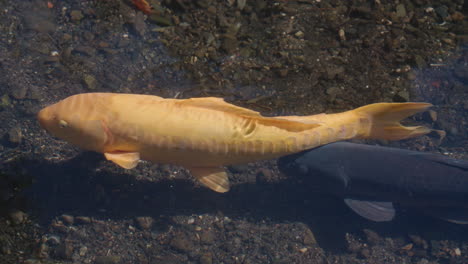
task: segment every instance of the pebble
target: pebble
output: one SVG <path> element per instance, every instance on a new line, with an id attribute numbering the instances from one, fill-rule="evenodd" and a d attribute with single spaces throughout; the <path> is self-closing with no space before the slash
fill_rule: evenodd
<path id="1" fill-rule="evenodd" d="M 192 251 L 193 247 L 193 245 L 191 241 L 186 235 L 182 234 L 179 234 L 175 236 L 170 243 L 170 246 L 176 250 L 182 252 L 186 253 Z"/>
<path id="2" fill-rule="evenodd" d="M 136 217 L 135 220 L 136 224 L 139 228 L 143 230 L 147 230 L 151 229 L 154 223 L 154 219 L 151 217 Z"/>
<path id="3" fill-rule="evenodd" d="M 70 241 L 65 240 L 64 243 L 63 243 L 56 248 L 55 253 L 57 257 L 64 259 L 71 259 L 74 249 L 72 242 Z"/>
<path id="4" fill-rule="evenodd" d="M 80 247 L 79 251 L 79 255 L 81 256 L 85 256 L 88 250 L 89 249 L 85 246 L 81 246 L 83 247 Z"/>
<path id="5" fill-rule="evenodd" d="M 9 217 L 13 223 L 13 224 L 18 225 L 23 223 L 27 218 L 27 214 L 19 210 L 14 210 L 9 213 Z"/>
<path id="6" fill-rule="evenodd" d="M 22 85 L 22 86 L 17 87 L 12 89 L 11 94 L 12 97 L 18 100 L 25 99 L 28 90 L 27 86 Z"/>
<path id="7" fill-rule="evenodd" d="M 0 99 L 0 110 L 1 110 L 11 105 L 10 96 L 9 98 L 8 94 L 4 94 Z"/>
<path id="8" fill-rule="evenodd" d="M 74 222 L 74 218 L 73 216 L 64 214 L 65 215 L 63 215 L 60 217 L 63 222 L 69 225 L 72 225 Z"/>
<path id="9" fill-rule="evenodd" d="M 200 261 L 199 259 L 200 264 L 212 264 L 213 262 L 213 260 L 212 253 L 208 252 L 209 253 L 205 253 L 200 256 Z"/>
<path id="10" fill-rule="evenodd" d="M 213 244 L 216 238 L 216 235 L 214 231 L 210 230 L 205 230 L 207 231 L 204 231 L 199 234 L 200 240 L 201 243 L 208 244 Z"/>
<path id="11" fill-rule="evenodd" d="M 316 238 L 315 237 L 312 231 L 308 228 L 306 228 L 304 234 L 303 243 L 306 245 L 313 245 L 317 244 Z"/>
<path id="12" fill-rule="evenodd" d="M 76 223 L 81 224 L 87 224 L 91 223 L 91 218 L 89 217 L 81 216 L 77 216 L 75 219 Z"/>
<path id="13" fill-rule="evenodd" d="M 406 17 L 407 14 L 406 9 L 404 4 L 398 4 L 396 7 L 396 13 L 397 17 L 401 18 Z"/>
<path id="14" fill-rule="evenodd" d="M 256 181 L 259 182 L 270 182 L 272 181 L 274 176 L 271 170 L 266 169 L 262 168 L 257 174 L 256 177 Z"/>
<path id="15" fill-rule="evenodd" d="M 377 245 L 380 241 L 380 237 L 377 233 L 373 231 L 368 229 L 364 229 L 363 231 L 366 236 L 367 242 L 371 245 Z"/>
<path id="16" fill-rule="evenodd" d="M 95 90 L 97 87 L 97 82 L 96 78 L 92 75 L 88 74 L 85 74 L 83 78 L 83 80 L 88 89 L 93 90 Z"/>
<path id="17" fill-rule="evenodd" d="M 72 21 L 77 22 L 78 22 L 84 17 L 83 13 L 79 10 L 74 10 L 70 12 L 70 16 Z"/>
<path id="18" fill-rule="evenodd" d="M 11 143 L 17 145 L 21 143 L 22 139 L 22 133 L 20 128 L 18 127 L 14 127 L 10 129 L 8 133 L 8 138 L 10 142 Z"/>

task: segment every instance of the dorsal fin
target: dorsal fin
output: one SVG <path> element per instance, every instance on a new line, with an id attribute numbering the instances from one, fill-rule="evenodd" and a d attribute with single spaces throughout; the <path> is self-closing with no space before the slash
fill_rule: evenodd
<path id="1" fill-rule="evenodd" d="M 194 98 L 182 100 L 181 99 L 180 104 L 187 104 L 191 106 L 221 111 L 256 120 L 260 124 L 267 126 L 273 126 L 293 132 L 298 132 L 318 127 L 321 124 L 314 122 L 302 122 L 298 120 L 291 120 L 274 117 L 268 117 L 262 116 L 259 112 L 255 111 L 228 103 L 223 100 L 225 99 L 214 97 L 205 97 L 203 98 Z"/>
<path id="2" fill-rule="evenodd" d="M 179 103 L 182 104 L 187 104 L 191 106 L 209 109 L 227 112 L 240 115 L 252 117 L 262 117 L 259 112 L 255 111 L 245 108 L 241 107 L 225 102 L 223 98 L 211 97 L 203 97 L 201 98 L 193 98 L 181 100 Z"/>

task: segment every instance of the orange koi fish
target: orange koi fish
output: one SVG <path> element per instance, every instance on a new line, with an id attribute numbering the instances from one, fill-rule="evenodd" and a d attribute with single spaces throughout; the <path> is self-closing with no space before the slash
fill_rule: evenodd
<path id="1" fill-rule="evenodd" d="M 430 107 L 429 103 L 376 103 L 341 113 L 304 116 L 288 116 L 266 117 L 254 111 L 227 103 L 221 98 L 166 99 L 156 96 L 132 94 L 104 93 L 86 93 L 74 95 L 41 110 L 38 114 L 38 119 L 42 127 L 51 134 L 87 150 L 103 153 L 107 159 L 126 169 L 131 169 L 137 166 L 139 160 L 146 160 L 158 163 L 169 163 L 183 166 L 188 169 L 195 178 L 214 191 L 225 192 L 229 190 L 229 181 L 224 166 L 275 158 L 333 142 L 356 138 L 398 140 L 423 135 L 432 130 L 421 126 L 406 127 L 399 124 L 400 120 Z"/>

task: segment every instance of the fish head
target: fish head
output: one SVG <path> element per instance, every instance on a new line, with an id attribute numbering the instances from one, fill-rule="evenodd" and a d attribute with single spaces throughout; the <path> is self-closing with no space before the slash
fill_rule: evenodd
<path id="1" fill-rule="evenodd" d="M 66 141 L 86 150 L 101 151 L 104 147 L 108 139 L 107 129 L 105 129 L 104 120 L 100 119 L 96 114 L 90 115 L 90 111 L 86 111 L 82 106 L 80 109 L 73 109 L 69 107 L 70 103 L 67 99 L 46 107 L 39 111 L 37 116 L 40 126 L 53 136 Z"/>

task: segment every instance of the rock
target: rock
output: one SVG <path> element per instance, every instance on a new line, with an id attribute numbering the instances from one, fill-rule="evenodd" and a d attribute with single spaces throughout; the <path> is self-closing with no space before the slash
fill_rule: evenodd
<path id="1" fill-rule="evenodd" d="M 27 214 L 19 210 L 14 210 L 9 213 L 9 217 L 11 220 L 13 224 L 17 225 L 21 224 L 25 222 L 27 218 Z"/>
<path id="2" fill-rule="evenodd" d="M 135 220 L 136 225 L 141 229 L 144 230 L 150 230 L 154 223 L 154 219 L 151 217 L 136 217 Z"/>
<path id="3" fill-rule="evenodd" d="M 60 216 L 61 220 L 65 223 L 69 225 L 72 225 L 74 222 L 74 218 L 73 216 L 64 214 L 65 215 Z"/>
<path id="4" fill-rule="evenodd" d="M 448 11 L 448 7 L 444 5 L 440 6 L 435 8 L 435 12 L 442 18 L 444 19 L 448 17 L 449 15 Z"/>
<path id="5" fill-rule="evenodd" d="M 223 39 L 221 47 L 225 52 L 229 54 L 233 52 L 237 49 L 238 45 L 238 42 L 236 37 L 235 36 L 226 34 L 226 35 L 223 36 Z"/>
<path id="6" fill-rule="evenodd" d="M 176 250 L 185 253 L 187 253 L 193 250 L 193 246 L 194 248 L 192 241 L 184 234 L 179 234 L 175 236 L 170 243 L 170 246 Z"/>
<path id="7" fill-rule="evenodd" d="M 214 231 L 212 230 L 205 230 L 199 234 L 200 240 L 201 243 L 208 244 L 213 244 L 216 238 L 216 235 Z"/>
<path id="8" fill-rule="evenodd" d="M 115 264 L 120 263 L 121 259 L 121 257 L 119 256 L 99 256 L 95 258 L 95 264 Z"/>
<path id="9" fill-rule="evenodd" d="M 6 94 L 4 94 L 0 99 L 0 110 L 2 110 L 10 106 L 11 104 L 10 97 Z"/>
<path id="10" fill-rule="evenodd" d="M 363 231 L 366 236 L 367 240 L 367 242 L 371 245 L 376 245 L 380 242 L 380 238 L 378 234 L 377 233 L 373 231 L 368 229 L 364 229 Z"/>
<path id="11" fill-rule="evenodd" d="M 82 12 L 83 11 L 78 10 L 74 10 L 70 12 L 70 16 L 72 21 L 77 22 L 81 21 L 81 20 L 84 16 Z"/>
<path id="12" fill-rule="evenodd" d="M 400 18 L 406 17 L 407 15 L 406 9 L 404 4 L 398 4 L 396 7 L 396 16 Z"/>
<path id="13" fill-rule="evenodd" d="M 289 70 L 287 69 L 280 69 L 276 72 L 278 72 L 278 76 L 282 78 L 286 77 L 288 74 Z"/>
<path id="14" fill-rule="evenodd" d="M 304 234 L 303 243 L 306 245 L 313 245 L 317 244 L 317 242 L 314 235 L 310 229 L 308 228 L 307 227 Z"/>
<path id="15" fill-rule="evenodd" d="M 337 67 L 330 67 L 326 69 L 327 78 L 330 80 L 335 79 L 338 75 L 342 74 L 345 70 L 345 68 L 341 66 Z"/>
<path id="16" fill-rule="evenodd" d="M 93 90 L 95 90 L 97 87 L 97 81 L 94 76 L 89 74 L 85 74 L 83 78 L 83 82 L 84 82 L 88 89 Z"/>
<path id="17" fill-rule="evenodd" d="M 28 89 L 26 86 L 18 86 L 20 87 L 13 88 L 11 92 L 11 96 L 16 99 L 18 100 L 25 99 Z"/>
<path id="18" fill-rule="evenodd" d="M 20 128 L 18 127 L 14 127 L 10 129 L 8 133 L 8 138 L 11 144 L 17 145 L 21 143 L 22 139 L 22 133 Z"/>
<path id="19" fill-rule="evenodd" d="M 270 170 L 262 168 L 257 174 L 256 177 L 256 181 L 259 182 L 271 182 L 273 179 L 273 174 Z"/>
<path id="20" fill-rule="evenodd" d="M 74 249 L 72 242 L 70 241 L 65 240 L 64 243 L 60 244 L 55 250 L 55 255 L 60 258 L 65 259 L 71 259 Z"/>
<path id="21" fill-rule="evenodd" d="M 81 224 L 87 224 L 91 223 L 91 218 L 89 217 L 81 216 L 77 216 L 75 219 L 76 223 Z"/>
<path id="22" fill-rule="evenodd" d="M 362 248 L 360 252 L 359 251 L 359 256 L 366 259 L 370 257 L 371 256 L 371 252 L 370 249 L 366 248 Z"/>
<path id="23" fill-rule="evenodd" d="M 213 262 L 213 260 L 212 253 L 210 252 L 206 253 L 204 253 L 204 254 L 200 256 L 200 261 L 199 259 L 200 264 L 212 264 Z"/>

